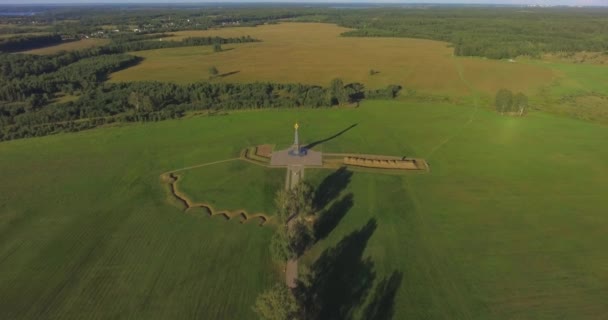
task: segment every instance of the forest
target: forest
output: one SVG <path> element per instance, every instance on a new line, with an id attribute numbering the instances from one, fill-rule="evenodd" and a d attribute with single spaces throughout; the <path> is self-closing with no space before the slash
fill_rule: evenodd
<path id="1" fill-rule="evenodd" d="M 401 37 L 420 38 L 450 42 L 454 49 L 454 54 L 458 56 L 478 56 L 496 59 L 512 58 L 523 55 L 538 57 L 544 53 L 555 52 L 608 51 L 608 22 L 605 18 L 608 10 L 604 9 L 531 8 L 470 8 L 452 9 L 414 10 L 352 10 L 348 12 L 333 12 L 327 16 L 327 20 L 356 30 L 348 32 L 343 36 L 374 37 Z"/>
<path id="2" fill-rule="evenodd" d="M 328 6 L 306 7 L 296 5 L 284 6 L 265 5 L 256 7 L 230 6 L 150 8 L 135 6 L 126 14 L 115 14 L 124 7 L 105 6 L 87 8 L 51 6 L 37 15 L 0 17 L 0 32 L 16 32 L 0 42 L 0 73 L 0 140 L 37 136 L 64 131 L 75 131 L 110 122 L 133 121 L 153 121 L 183 116 L 186 111 L 253 108 L 316 107 L 353 103 L 365 98 L 395 98 L 402 87 L 396 84 L 380 90 L 366 90 L 362 84 L 354 83 L 349 84 L 337 79 L 326 87 L 296 84 L 257 83 L 243 84 L 217 84 L 212 82 L 187 85 L 151 82 L 120 84 L 105 84 L 108 74 L 138 64 L 141 59 L 127 53 L 144 50 L 193 46 L 214 46 L 214 51 L 220 51 L 222 44 L 260 41 L 249 36 L 235 38 L 193 37 L 177 41 L 164 41 L 172 31 L 260 25 L 285 21 L 308 21 L 334 23 L 354 29 L 342 35 L 350 37 L 410 37 L 448 41 L 453 46 L 455 55 L 505 59 L 523 55 L 538 57 L 548 52 L 608 51 L 608 22 L 605 9 L 526 8 L 434 7 L 389 8 L 380 7 L 363 10 L 339 9 Z M 5 52 L 14 52 L 56 44 L 63 38 L 82 37 L 88 34 L 93 37 L 104 37 L 110 40 L 109 44 L 92 48 L 40 56 Z M 49 34 L 26 35 L 17 30 L 44 32 Z M 512 104 L 500 102 L 501 110 L 509 110 Z M 63 96 L 73 97 L 64 102 L 57 98 Z M 107 27 L 117 28 L 110 32 Z"/>

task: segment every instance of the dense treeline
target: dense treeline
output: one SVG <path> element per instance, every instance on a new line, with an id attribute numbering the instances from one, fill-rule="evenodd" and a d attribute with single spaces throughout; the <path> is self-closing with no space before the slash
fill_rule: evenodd
<path id="1" fill-rule="evenodd" d="M 54 55 L 42 56 L 18 54 L 0 54 L 0 79 L 11 79 L 51 72 L 85 58 L 93 57 L 103 55 L 124 53 L 134 51 L 191 46 L 201 46 L 210 45 L 218 43 L 220 44 L 254 42 L 260 41 L 249 36 L 234 38 L 210 37 L 193 37 L 187 38 L 181 41 L 154 41 L 150 40 L 144 41 L 132 41 L 141 39 L 136 37 L 128 39 L 131 41 L 114 41 L 108 45 L 75 51 L 65 52 Z"/>
<path id="2" fill-rule="evenodd" d="M 253 83 L 247 84 L 198 83 L 186 85 L 156 82 L 139 82 L 112 84 L 106 83 L 93 90 L 88 90 L 78 100 L 44 107 L 17 105 L 0 105 L 0 123 L 4 129 L 0 132 L 0 140 L 4 140 L 43 135 L 65 131 L 76 131 L 93 127 L 106 123 L 117 122 L 156 121 L 182 117 L 186 111 L 209 111 L 260 108 L 287 108 L 308 107 L 315 108 L 355 102 L 364 97 L 363 86 L 359 84 L 349 84 L 338 88 L 335 83 L 343 83 L 335 79 L 330 88 L 310 85 L 294 84 Z M 396 86 L 390 86 L 384 92 L 394 92 Z"/>
<path id="3" fill-rule="evenodd" d="M 62 39 L 60 35 L 54 34 L 56 35 L 33 35 L 12 37 L 4 39 L 0 39 L 0 52 L 15 52 L 29 50 L 53 45 L 61 43 Z"/>
<path id="4" fill-rule="evenodd" d="M 181 41 L 138 41 L 118 42 L 114 42 L 106 46 L 100 48 L 103 53 L 120 53 L 134 51 L 150 50 L 155 49 L 171 48 L 191 46 L 203 46 L 219 44 L 241 43 L 254 42 L 260 41 L 247 36 L 235 38 L 207 37 L 192 37 L 186 38 Z"/>
<path id="5" fill-rule="evenodd" d="M 454 46 L 454 54 L 464 56 L 482 56 L 492 58 L 511 58 L 521 55 L 538 56 L 547 52 L 608 51 L 608 22 L 605 18 L 608 10 L 600 8 L 501 8 L 421 6 L 400 7 L 372 6 L 363 10 L 340 9 L 322 5 L 312 6 L 283 5 L 229 6 L 191 6 L 149 7 L 134 6 L 117 14 L 118 7 L 86 7 L 46 8 L 43 13 L 35 16 L 0 18 L 9 22 L 15 20 L 25 25 L 35 23 L 64 36 L 92 35 L 104 30 L 103 36 L 120 37 L 133 31 L 133 25 L 141 33 L 158 33 L 182 30 L 197 30 L 229 26 L 253 26 L 268 23 L 274 23 L 287 19 L 303 21 L 330 22 L 355 29 L 344 35 L 349 36 L 394 37 L 408 37 L 438 40 L 449 42 Z M 103 27 L 115 26 L 119 33 L 114 35 Z M 78 24 L 64 22 L 77 20 Z"/>
<path id="6" fill-rule="evenodd" d="M 482 56 L 495 59 L 512 58 L 522 55 L 537 56 L 549 52 L 608 51 L 608 22 L 605 18 L 608 10 L 602 9 L 581 9 L 513 8 L 432 8 L 427 10 L 408 10 L 392 9 L 356 10 L 329 12 L 326 21 L 356 29 L 345 34 L 345 36 L 386 37 L 408 37 L 438 40 L 450 42 L 454 47 L 455 56 Z"/>
<path id="7" fill-rule="evenodd" d="M 76 90 L 87 90 L 104 81 L 109 73 L 123 69 L 132 65 L 139 61 L 138 57 L 122 54 L 115 55 L 104 55 L 83 59 L 53 72 L 19 78 L 15 78 L 11 80 L 0 79 L 0 101 L 11 102 L 27 101 L 29 107 L 33 108 L 38 107 L 44 104 L 47 99 L 55 93 L 61 91 L 68 93 L 72 93 Z M 44 100 L 40 97 L 46 97 Z"/>

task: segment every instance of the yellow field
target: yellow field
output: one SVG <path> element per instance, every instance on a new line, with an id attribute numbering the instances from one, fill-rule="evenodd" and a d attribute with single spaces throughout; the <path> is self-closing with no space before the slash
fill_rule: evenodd
<path id="1" fill-rule="evenodd" d="M 193 36 L 212 36 L 237 37 L 249 35 L 264 42 L 223 46 L 229 50 L 219 53 L 212 53 L 209 47 L 191 47 L 153 50 L 133 53 L 145 59 L 140 65 L 112 74 L 111 82 L 147 80 L 170 81 L 185 83 L 208 79 L 208 67 L 215 66 L 223 73 L 234 73 L 229 76 L 219 78 L 213 81 L 238 82 L 265 81 L 274 82 L 292 82 L 327 85 L 333 78 L 339 77 L 348 82 L 360 82 L 371 88 L 383 87 L 390 84 L 397 84 L 423 92 L 448 95 L 461 95 L 470 94 L 470 86 L 484 93 L 494 94 L 500 87 L 530 93 L 552 81 L 554 75 L 551 69 L 538 66 L 474 58 L 456 58 L 452 56 L 452 49 L 444 42 L 416 39 L 390 38 L 355 38 L 339 37 L 348 29 L 329 24 L 309 23 L 285 23 L 277 25 L 268 25 L 256 27 L 228 28 L 204 31 L 189 31 L 177 32 L 169 40 L 177 40 Z M 370 69 L 377 70 L 381 73 L 370 76 Z"/>
<path id="2" fill-rule="evenodd" d="M 57 53 L 61 51 L 70 51 L 89 48 L 104 45 L 110 42 L 108 39 L 84 39 L 82 40 L 66 42 L 61 44 L 32 50 L 24 51 L 23 53 L 42 55 L 51 54 Z"/>

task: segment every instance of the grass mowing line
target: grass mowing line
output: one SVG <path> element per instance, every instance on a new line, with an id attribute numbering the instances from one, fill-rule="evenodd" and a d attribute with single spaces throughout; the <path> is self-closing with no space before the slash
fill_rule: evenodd
<path id="1" fill-rule="evenodd" d="M 223 163 L 238 160 L 240 160 L 240 158 L 231 158 L 229 159 L 221 160 L 197 165 L 176 169 L 161 174 L 161 177 L 165 175 L 170 174 L 177 172 L 182 171 L 208 166 Z"/>
<path id="2" fill-rule="evenodd" d="M 185 206 L 184 211 L 187 211 L 194 208 L 202 208 L 206 210 L 210 217 L 217 216 L 223 216 L 226 220 L 230 220 L 235 217 L 240 217 L 242 224 L 252 219 L 260 219 L 261 221 L 259 225 L 262 226 L 266 224 L 270 219 L 266 214 L 262 213 L 250 214 L 244 209 L 240 209 L 232 211 L 224 210 L 217 210 L 213 208 L 213 206 L 207 203 L 194 202 L 187 197 L 184 193 L 179 191 L 177 184 L 179 176 L 173 173 L 170 173 L 161 175 L 161 179 L 169 184 L 169 189 L 173 197 Z"/>
<path id="3" fill-rule="evenodd" d="M 443 146 L 462 133 L 466 127 L 472 123 L 479 108 L 479 95 L 470 82 L 467 81 L 463 74 L 462 66 L 454 60 L 458 73 L 460 79 L 471 92 L 473 97 L 474 106 L 473 110 L 470 114 L 469 119 L 465 122 L 463 126 L 456 130 L 454 134 L 448 137 L 432 149 L 430 153 L 424 158 L 430 159 L 433 154 L 438 150 L 442 148 Z M 453 59 L 457 59 L 454 56 Z"/>

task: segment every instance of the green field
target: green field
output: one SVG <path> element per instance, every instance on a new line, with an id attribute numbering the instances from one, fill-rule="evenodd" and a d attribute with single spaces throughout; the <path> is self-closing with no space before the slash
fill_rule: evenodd
<path id="1" fill-rule="evenodd" d="M 342 109 L 239 112 L 224 116 L 198 117 L 141 125 L 132 125 L 0 143 L 0 171 L 4 180 L 0 192 L 0 319 L 36 319 L 45 318 L 254 319 L 252 308 L 256 295 L 284 277 L 272 261 L 267 248 L 273 229 L 184 212 L 170 201 L 158 175 L 169 170 L 236 157 L 243 147 L 265 143 L 290 144 L 293 121 L 300 120 L 302 139 L 306 142 L 324 139 L 356 123 L 351 130 L 316 147 L 326 152 L 354 152 L 425 157 L 431 166 L 430 173 L 399 176 L 354 173 L 342 195 L 352 194 L 352 205 L 331 233 L 308 252 L 301 263 L 310 265 L 325 248 L 330 248 L 374 218 L 377 225 L 362 241 L 350 244 L 354 252 L 364 252 L 331 266 L 333 274 L 344 273 L 360 280 L 368 301 L 373 298 L 376 284 L 393 272 L 403 273 L 395 298 L 395 319 L 602 319 L 608 312 L 608 253 L 604 247 L 608 224 L 608 168 L 607 127 L 535 112 L 524 118 L 503 117 L 482 108 L 433 103 L 365 101 L 360 108 Z M 184 187 L 197 192 L 196 200 L 213 201 L 222 206 L 241 198 L 233 207 L 251 206 L 264 211 L 284 173 L 263 174 L 264 168 L 228 163 L 184 172 Z M 355 308 L 348 299 L 351 287 L 336 283 L 336 307 Z M 311 169 L 307 174 L 316 184 L 332 171 Z M 251 199 L 246 184 L 254 184 L 256 200 Z M 225 179 L 223 184 L 205 184 L 205 179 Z M 359 261 L 369 256 L 368 264 Z M 213 199 L 204 199 L 207 191 Z"/>
<path id="2" fill-rule="evenodd" d="M 210 204 L 214 209 L 234 211 L 243 209 L 252 214 L 261 213 L 268 215 L 274 215 L 274 197 L 276 192 L 284 187 L 285 181 L 285 174 L 284 170 L 266 168 L 242 161 L 233 161 L 180 172 L 179 189 L 189 196 L 193 201 Z"/>

